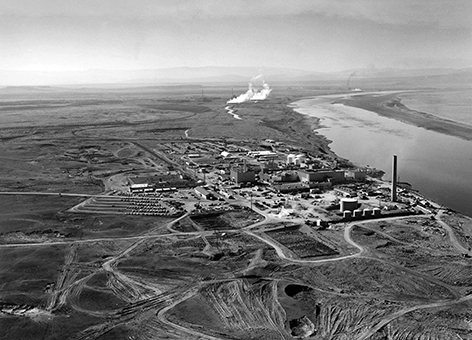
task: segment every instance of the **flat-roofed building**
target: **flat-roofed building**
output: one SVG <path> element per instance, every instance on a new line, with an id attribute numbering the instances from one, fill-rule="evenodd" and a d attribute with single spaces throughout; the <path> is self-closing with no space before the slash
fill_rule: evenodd
<path id="1" fill-rule="evenodd" d="M 365 171 L 353 170 L 349 170 L 345 172 L 345 175 L 346 179 L 354 181 L 365 181 L 366 179 L 366 173 Z"/>
<path id="2" fill-rule="evenodd" d="M 255 173 L 256 172 L 247 170 L 239 169 L 232 169 L 230 173 L 230 179 L 237 184 L 244 183 L 248 182 L 253 183 L 255 182 Z"/>
<path id="3" fill-rule="evenodd" d="M 195 193 L 205 199 L 213 199 L 213 195 L 207 190 L 204 188 L 200 186 L 195 188 Z"/>
<path id="4" fill-rule="evenodd" d="M 293 182 L 295 183 L 281 183 L 273 184 L 272 187 L 279 192 L 283 193 L 292 192 L 301 192 L 306 191 L 307 193 L 310 189 L 310 185 L 307 183 L 297 182 Z"/>
<path id="5" fill-rule="evenodd" d="M 262 150 L 260 151 L 251 151 L 246 154 L 250 157 L 257 158 L 275 158 L 278 156 L 275 152 L 267 150 Z"/>
<path id="6" fill-rule="evenodd" d="M 220 154 L 225 160 L 228 160 L 239 159 L 239 153 L 237 152 L 222 151 Z"/>
<path id="7" fill-rule="evenodd" d="M 301 182 L 322 182 L 341 183 L 345 181 L 345 171 L 318 171 L 300 170 L 298 173 Z"/>

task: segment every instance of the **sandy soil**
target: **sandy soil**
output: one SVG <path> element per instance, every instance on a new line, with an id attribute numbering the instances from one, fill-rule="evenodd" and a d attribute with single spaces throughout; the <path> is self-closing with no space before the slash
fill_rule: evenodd
<path id="1" fill-rule="evenodd" d="M 472 126 L 462 123 L 447 119 L 425 112 L 418 111 L 410 109 L 401 103 L 401 99 L 395 94 L 384 94 L 381 92 L 363 95 L 355 95 L 336 101 L 342 104 L 367 110 L 375 112 L 379 115 L 398 120 L 406 123 L 415 125 L 429 130 L 462 138 L 468 140 L 472 140 Z"/>
<path id="2" fill-rule="evenodd" d="M 316 119 L 309 120 L 286 106 L 301 96 L 315 95 L 315 91 L 284 89 L 291 96 L 273 98 L 269 101 L 237 106 L 239 120 L 225 112 L 227 89 L 215 88 L 206 91 L 206 100 L 199 103 L 200 89 L 153 89 L 134 91 L 56 94 L 51 98 L 25 104 L 3 96 L 4 107 L 17 106 L 2 119 L 0 147 L 1 166 L 2 191 L 21 191 L 22 195 L 1 195 L 0 204 L 0 338 L 11 339 L 246 339 L 293 339 L 297 338 L 342 339 L 410 339 L 414 337 L 425 339 L 451 339 L 470 330 L 471 268 L 463 250 L 470 247 L 469 220 L 444 214 L 442 221 L 420 216 L 413 218 L 391 217 L 379 222 L 367 221 L 335 225 L 327 230 L 318 230 L 281 214 L 265 221 L 250 214 L 228 213 L 224 220 L 209 217 L 196 222 L 189 219 L 70 212 L 69 208 L 83 200 L 85 196 L 30 196 L 27 192 L 87 192 L 87 197 L 114 188 L 111 182 L 139 171 L 153 171 L 165 161 L 154 151 L 160 143 L 180 143 L 187 135 L 193 138 L 232 138 L 251 145 L 266 138 L 275 138 L 288 144 L 303 146 L 312 152 L 333 157 L 324 138 L 311 131 Z M 390 96 L 351 100 L 380 107 Z M 289 224 L 300 224 L 294 232 L 264 233 L 264 229 L 281 228 Z M 33 124 L 36 113 L 42 118 L 40 126 Z M 391 114 L 400 108 L 386 107 Z M 240 204 L 250 204 L 242 198 Z"/>

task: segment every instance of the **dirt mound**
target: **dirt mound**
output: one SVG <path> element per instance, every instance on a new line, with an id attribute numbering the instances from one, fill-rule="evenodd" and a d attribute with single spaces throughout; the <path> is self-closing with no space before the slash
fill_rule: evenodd
<path id="1" fill-rule="evenodd" d="M 306 338 L 312 335 L 316 332 L 315 326 L 307 316 L 303 316 L 302 318 L 298 319 L 291 320 L 289 324 L 291 329 L 291 335 L 297 338 L 302 338 L 300 339 Z"/>

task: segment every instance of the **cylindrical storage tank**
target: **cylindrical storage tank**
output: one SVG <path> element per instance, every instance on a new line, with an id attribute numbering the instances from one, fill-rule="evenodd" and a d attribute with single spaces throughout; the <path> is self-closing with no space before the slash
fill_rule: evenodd
<path id="1" fill-rule="evenodd" d="M 343 212 L 347 210 L 348 210 L 352 211 L 357 209 L 358 204 L 358 200 L 354 198 L 342 198 L 340 202 L 340 211 Z"/>
<path id="2" fill-rule="evenodd" d="M 376 216 L 380 216 L 381 214 L 381 209 L 379 208 L 374 208 L 373 211 L 373 215 Z"/>
<path id="3" fill-rule="evenodd" d="M 369 209 L 364 209 L 363 212 L 363 216 L 371 216 L 373 213 L 373 211 Z"/>
<path id="4" fill-rule="evenodd" d="M 346 219 L 348 219 L 352 218 L 352 212 L 349 210 L 345 210 L 343 213 L 343 217 Z"/>
<path id="5" fill-rule="evenodd" d="M 353 217 L 362 217 L 362 210 L 357 209 L 353 211 Z"/>

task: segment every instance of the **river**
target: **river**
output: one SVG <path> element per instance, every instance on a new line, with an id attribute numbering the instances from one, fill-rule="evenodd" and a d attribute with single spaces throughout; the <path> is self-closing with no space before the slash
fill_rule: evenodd
<path id="1" fill-rule="evenodd" d="M 367 165 L 385 171 L 384 180 L 391 180 L 391 171 L 392 155 L 398 155 L 398 173 L 400 181 L 410 183 L 413 187 L 427 197 L 441 204 L 472 217 L 472 142 L 431 131 L 392 119 L 380 116 L 373 112 L 340 104 L 333 104 L 334 98 L 340 98 L 340 94 L 336 96 L 326 96 L 297 101 L 291 105 L 299 113 L 319 118 L 321 127 L 315 131 L 331 139 L 330 149 L 338 155 L 349 160 L 358 165 Z"/>

